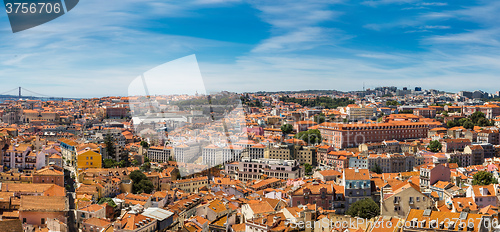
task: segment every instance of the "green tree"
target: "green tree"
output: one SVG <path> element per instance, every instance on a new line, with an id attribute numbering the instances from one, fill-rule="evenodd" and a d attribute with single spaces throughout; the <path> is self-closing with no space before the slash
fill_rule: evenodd
<path id="1" fill-rule="evenodd" d="M 409 110 L 400 110 L 399 109 L 398 114 L 413 114 L 413 110 L 411 109 L 407 109 Z"/>
<path id="2" fill-rule="evenodd" d="M 309 144 L 316 144 L 321 143 L 322 140 L 320 131 L 317 129 L 310 129 L 312 130 L 304 131 L 300 132 L 294 136 L 296 138 L 304 141 L 308 143 Z"/>
<path id="3" fill-rule="evenodd" d="M 476 125 L 481 126 L 490 126 L 490 121 L 488 119 L 484 118 L 479 118 L 476 124 Z"/>
<path id="4" fill-rule="evenodd" d="M 145 171 L 149 171 L 151 170 L 151 166 L 150 162 L 146 162 L 141 166 L 141 170 Z"/>
<path id="5" fill-rule="evenodd" d="M 386 105 L 389 106 L 396 106 L 401 104 L 397 101 L 395 100 L 394 100 L 390 100 L 386 102 Z"/>
<path id="6" fill-rule="evenodd" d="M 101 198 L 98 202 L 99 205 L 105 203 L 109 203 L 107 204 L 114 208 L 117 206 L 114 201 L 110 198 L 104 197 L 105 198 Z"/>
<path id="7" fill-rule="evenodd" d="M 104 143 L 106 146 L 106 153 L 108 157 L 111 157 L 115 155 L 115 150 L 114 141 L 113 137 L 109 134 L 107 134 L 104 139 Z"/>
<path id="8" fill-rule="evenodd" d="M 346 214 L 350 215 L 352 217 L 358 217 L 368 219 L 375 217 L 379 215 L 380 215 L 380 209 L 377 203 L 370 198 L 365 198 L 365 199 L 357 201 L 350 206 Z"/>
<path id="9" fill-rule="evenodd" d="M 381 167 L 376 163 L 375 164 L 375 165 L 369 170 L 378 174 L 381 174 L 383 171 Z"/>
<path id="10" fill-rule="evenodd" d="M 461 163 L 459 159 L 455 157 L 454 158 L 450 158 L 448 161 L 448 163 L 455 163 L 460 167 L 461 167 Z"/>
<path id="11" fill-rule="evenodd" d="M 149 146 L 148 142 L 144 141 L 141 141 L 140 144 L 143 148 L 149 148 Z"/>
<path id="12" fill-rule="evenodd" d="M 475 174 L 474 173 L 472 184 L 475 185 L 485 185 L 494 184 L 498 184 L 498 180 L 494 178 L 492 173 L 485 171 L 480 171 Z"/>
<path id="13" fill-rule="evenodd" d="M 463 125 L 464 128 L 467 129 L 473 129 L 474 127 L 474 122 L 473 124 L 470 120 L 466 120 Z"/>
<path id="14" fill-rule="evenodd" d="M 116 161 L 115 165 L 121 168 L 126 167 L 128 167 L 129 166 L 126 161 L 122 160 L 121 160 L 117 162 Z"/>
<path id="15" fill-rule="evenodd" d="M 438 152 L 441 151 L 442 147 L 442 145 L 439 141 L 435 140 L 434 140 L 432 141 L 431 141 L 427 147 L 430 151 L 434 152 Z"/>
<path id="16" fill-rule="evenodd" d="M 151 193 L 154 189 L 154 185 L 153 184 L 147 177 L 144 173 L 139 170 L 135 170 L 129 174 L 129 178 L 133 181 L 132 189 L 133 193 L 143 193 L 143 192 L 147 193 Z M 153 186 L 151 189 L 150 186 Z"/>
<path id="17" fill-rule="evenodd" d="M 283 134 L 291 134 L 289 133 L 293 132 L 293 126 L 290 124 L 285 124 L 280 127 L 280 128 Z"/>
<path id="18" fill-rule="evenodd" d="M 310 164 L 306 163 L 304 163 L 304 167 L 305 171 L 306 174 L 310 174 L 312 172 L 313 168 Z"/>
<path id="19" fill-rule="evenodd" d="M 313 119 L 314 117 L 313 121 L 319 124 L 320 124 L 326 121 L 324 114 L 322 113 L 318 115 L 314 115 L 314 116 Z"/>
<path id="20" fill-rule="evenodd" d="M 150 194 L 149 193 L 153 192 L 154 188 L 154 187 L 153 183 L 149 180 L 142 180 L 138 183 L 138 187 L 139 191 L 136 193 L 142 193 L 142 192 L 146 193 Z"/>
<path id="21" fill-rule="evenodd" d="M 111 168 L 116 166 L 117 165 L 115 161 L 111 159 L 104 159 L 103 164 L 104 168 Z"/>
<path id="22" fill-rule="evenodd" d="M 448 120 L 446 124 L 447 128 L 451 128 L 456 126 L 455 121 L 452 120 Z"/>
<path id="23" fill-rule="evenodd" d="M 479 111 L 477 111 L 475 112 L 469 116 L 469 118 L 472 122 L 473 123 L 476 125 L 478 124 L 479 120 L 484 119 L 486 118 L 483 112 Z"/>

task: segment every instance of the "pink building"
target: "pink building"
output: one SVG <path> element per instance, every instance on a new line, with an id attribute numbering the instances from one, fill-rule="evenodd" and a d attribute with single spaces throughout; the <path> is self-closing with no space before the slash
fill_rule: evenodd
<path id="1" fill-rule="evenodd" d="M 62 196 L 30 196 L 25 195 L 21 196 L 19 212 L 19 217 L 22 222 L 30 225 L 45 226 L 47 219 L 62 219 L 66 218 L 68 210 L 68 201 L 66 197 Z"/>
<path id="2" fill-rule="evenodd" d="M 316 126 L 317 124 L 316 122 L 312 121 L 298 121 L 293 124 L 294 129 L 298 134 L 298 132 L 307 131 L 309 127 Z"/>
<path id="3" fill-rule="evenodd" d="M 339 171 L 349 167 L 349 157 L 353 156 L 352 152 L 346 151 L 331 151 L 327 154 L 326 161 L 326 165 L 330 166 Z"/>
<path id="4" fill-rule="evenodd" d="M 420 186 L 427 188 L 439 181 L 442 181 L 449 182 L 450 180 L 451 173 L 450 168 L 443 166 L 445 165 L 439 164 L 430 164 L 426 165 L 423 165 L 420 169 Z"/>
<path id="5" fill-rule="evenodd" d="M 489 205 L 496 207 L 498 206 L 498 199 L 496 195 L 496 191 L 498 190 L 498 187 L 494 185 L 481 186 L 477 185 L 473 185 L 468 188 L 467 189 L 466 193 L 466 197 L 470 197 L 474 199 L 474 201 L 479 208 L 481 208 L 485 207 Z"/>

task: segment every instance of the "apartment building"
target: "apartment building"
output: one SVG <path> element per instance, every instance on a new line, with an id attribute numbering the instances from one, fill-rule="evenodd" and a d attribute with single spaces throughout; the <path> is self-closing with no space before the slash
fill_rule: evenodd
<path id="1" fill-rule="evenodd" d="M 340 112 L 343 113 L 347 114 L 349 120 L 357 120 L 370 119 L 375 116 L 376 109 L 375 107 L 361 106 L 355 104 L 351 104 L 346 107 L 340 109 Z"/>
<path id="2" fill-rule="evenodd" d="M 356 201 L 371 197 L 371 189 L 370 174 L 368 169 L 346 168 L 348 169 L 344 169 L 343 178 L 344 193 L 346 202 L 346 209 L 350 208 L 350 205 L 356 202 Z"/>
<path id="3" fill-rule="evenodd" d="M 236 145 L 228 145 L 222 149 L 222 163 L 224 163 L 236 161 L 240 161 L 241 159 L 241 155 L 243 151 L 244 148 L 242 146 Z"/>
<path id="4" fill-rule="evenodd" d="M 55 184 L 59 186 L 64 187 L 64 174 L 62 169 L 58 170 L 52 166 L 48 167 L 46 167 L 33 173 L 33 177 L 32 179 L 33 183 L 46 183 Z"/>
<path id="5" fill-rule="evenodd" d="M 150 146 L 147 152 L 147 157 L 148 157 L 150 161 L 155 162 L 163 163 L 169 161 L 170 161 L 171 158 L 173 154 L 173 148 L 169 146 Z"/>
<path id="6" fill-rule="evenodd" d="M 272 177 L 285 180 L 299 178 L 303 176 L 303 172 L 299 165 L 298 161 L 294 160 L 265 159 L 253 159 L 243 158 L 237 165 L 236 178 L 241 181 L 245 181 L 261 179 L 264 174 L 268 177 Z"/>
<path id="7" fill-rule="evenodd" d="M 318 145 L 317 148 L 317 152 L 316 157 L 317 161 L 315 162 L 319 165 L 323 165 L 327 163 L 326 162 L 327 155 L 329 152 L 334 150 L 334 147 L 327 145 Z"/>
<path id="8" fill-rule="evenodd" d="M 174 149 L 174 156 L 176 161 L 178 162 L 185 163 L 192 162 L 192 159 L 195 158 L 198 153 L 198 146 L 192 146 L 185 144 L 180 144 L 182 145 L 175 146 Z"/>
<path id="9" fill-rule="evenodd" d="M 78 143 L 72 140 L 64 138 L 59 140 L 60 143 L 61 153 L 63 157 L 66 161 L 72 163 L 70 164 L 75 165 L 76 163 L 76 155 L 77 151 L 76 146 L 77 148 Z"/>
<path id="10" fill-rule="evenodd" d="M 3 163 L 4 167 L 9 168 L 15 168 L 19 170 L 29 169 L 30 170 L 36 169 L 36 155 L 32 151 L 30 144 L 13 144 L 4 152 L 3 157 Z"/>
<path id="11" fill-rule="evenodd" d="M 485 157 L 484 150 L 482 146 L 480 145 L 469 145 L 464 148 L 464 154 L 466 154 L 470 155 L 471 163 L 473 165 L 479 165 L 483 164 Z"/>
<path id="12" fill-rule="evenodd" d="M 292 207 L 296 207 L 300 205 L 314 204 L 318 207 L 322 207 L 324 209 L 330 210 L 334 209 L 335 195 L 336 195 L 335 188 L 330 184 L 326 184 L 315 182 L 311 182 L 313 183 L 308 183 L 302 186 L 291 193 L 290 200 L 290 204 Z"/>
<path id="13" fill-rule="evenodd" d="M 491 184 L 486 186 L 475 185 L 469 186 L 466 191 L 466 197 L 471 197 L 479 208 L 484 208 L 482 207 L 490 206 L 497 207 L 499 201 L 497 195 L 499 189 L 498 185 L 495 185 Z"/>
<path id="14" fill-rule="evenodd" d="M 293 147 L 295 148 L 294 150 L 296 155 L 295 158 L 300 164 L 306 164 L 304 163 L 310 164 L 315 166 L 316 164 L 316 153 L 317 149 L 315 147 L 295 146 Z"/>
<path id="15" fill-rule="evenodd" d="M 464 150 L 466 146 L 471 145 L 471 140 L 464 138 L 458 138 L 454 139 L 442 139 L 438 141 L 442 144 L 442 152 L 449 152 L 458 151 L 462 151 Z"/>
<path id="16" fill-rule="evenodd" d="M 494 145 L 498 145 L 500 144 L 499 135 L 499 131 L 496 129 L 484 129 L 486 130 L 482 130 L 477 133 L 477 142 L 480 143 L 489 143 Z"/>
<path id="17" fill-rule="evenodd" d="M 202 187 L 207 186 L 209 185 L 209 181 L 207 176 L 202 176 L 204 177 L 199 177 L 187 179 L 178 180 L 174 181 L 170 184 L 170 189 L 174 189 L 177 188 L 185 192 L 190 193 L 198 192 L 198 190 Z"/>
<path id="18" fill-rule="evenodd" d="M 281 145 L 270 146 L 266 147 L 264 153 L 264 158 L 269 159 L 276 159 L 289 160 L 293 159 L 294 150 L 293 145 L 289 145 L 279 144 Z"/>
<path id="19" fill-rule="evenodd" d="M 476 112 L 477 111 L 479 111 L 483 113 L 487 119 L 493 119 L 498 116 L 500 115 L 500 106 L 493 104 L 487 104 L 489 105 L 473 106 L 464 106 L 463 109 L 463 115 L 468 116 L 469 116 Z"/>
<path id="20" fill-rule="evenodd" d="M 389 141 L 385 141 L 374 143 L 365 143 L 361 144 L 358 146 L 358 150 L 363 153 L 374 153 L 378 154 L 383 153 L 397 153 L 401 152 L 401 146 L 398 140 L 389 140 Z"/>
<path id="21" fill-rule="evenodd" d="M 413 109 L 413 114 L 417 116 L 420 116 L 426 118 L 435 118 L 436 116 L 436 109 L 430 108 L 415 108 L 417 109 Z"/>
<path id="22" fill-rule="evenodd" d="M 363 156 L 355 155 L 356 156 L 349 157 L 349 167 L 352 168 L 367 169 L 369 168 L 368 161 L 367 157 Z"/>
<path id="23" fill-rule="evenodd" d="M 408 157 L 401 154 L 371 154 L 367 156 L 368 168 L 368 169 L 372 169 L 376 166 L 380 167 L 384 173 L 390 173 L 410 171 L 407 166 L 406 163 L 406 158 Z"/>
<path id="24" fill-rule="evenodd" d="M 454 152 L 452 153 L 446 153 L 444 154 L 448 160 L 453 160 L 453 161 L 457 160 L 458 162 L 457 164 L 462 167 L 465 167 L 473 165 L 473 158 L 472 154 L 463 152 Z"/>
<path id="25" fill-rule="evenodd" d="M 212 144 L 203 148 L 202 153 L 202 163 L 204 164 L 212 167 L 223 163 L 222 160 L 222 148 L 218 146 Z"/>
<path id="26" fill-rule="evenodd" d="M 341 170 L 349 167 L 349 159 L 354 155 L 353 153 L 346 150 L 340 150 L 338 151 L 330 151 L 327 155 L 324 164 L 325 165 L 329 166 L 337 170 L 337 171 L 341 171 Z"/>
<path id="27" fill-rule="evenodd" d="M 428 165 L 419 166 L 420 168 L 420 186 L 423 188 L 431 188 L 429 187 L 439 181 L 444 181 L 449 182 L 450 180 L 451 173 L 450 168 L 447 167 L 441 164 L 426 164 Z"/>
<path id="28" fill-rule="evenodd" d="M 404 182 L 400 184 L 393 187 L 390 192 L 383 192 L 381 203 L 381 215 L 386 216 L 393 216 L 404 217 L 408 214 L 411 209 L 432 209 L 434 205 L 434 201 L 429 197 L 420 192 L 420 187 L 416 184 L 409 182 Z"/>
<path id="29" fill-rule="evenodd" d="M 247 149 L 248 151 L 248 157 L 251 159 L 258 159 L 265 158 L 264 155 L 266 146 L 262 144 L 259 143 L 252 146 Z"/>
<path id="30" fill-rule="evenodd" d="M 350 147 L 354 147 L 364 143 L 382 142 L 386 140 L 402 140 L 426 137 L 429 130 L 430 129 L 440 126 L 441 122 L 410 122 L 402 121 L 404 122 L 391 121 L 393 122 L 379 123 L 346 124 L 338 123 L 331 123 L 327 122 L 320 124 L 318 128 L 320 131 L 323 139 L 323 143 L 333 146 L 339 149 Z"/>
<path id="31" fill-rule="evenodd" d="M 102 159 L 101 154 L 91 150 L 84 150 L 77 155 L 77 167 L 79 171 L 84 170 L 90 168 L 101 168 L 102 166 Z"/>

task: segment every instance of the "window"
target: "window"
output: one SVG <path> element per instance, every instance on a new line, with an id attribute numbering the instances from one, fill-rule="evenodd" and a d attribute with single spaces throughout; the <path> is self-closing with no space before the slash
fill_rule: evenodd
<path id="1" fill-rule="evenodd" d="M 23 218 L 23 223 L 26 223 L 27 219 L 26 221 L 26 218 Z"/>
<path id="2" fill-rule="evenodd" d="M 45 218 L 41 218 L 41 224 L 45 224 Z"/>

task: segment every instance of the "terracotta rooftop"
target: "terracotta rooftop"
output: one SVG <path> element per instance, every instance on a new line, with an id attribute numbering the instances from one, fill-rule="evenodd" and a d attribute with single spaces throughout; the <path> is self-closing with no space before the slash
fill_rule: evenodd
<path id="1" fill-rule="evenodd" d="M 21 204 L 19 210 L 22 211 L 55 212 L 68 211 L 68 201 L 66 197 L 58 196 L 29 196 L 25 195 L 21 197 Z"/>

